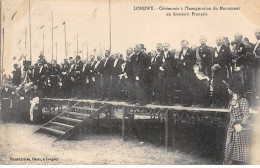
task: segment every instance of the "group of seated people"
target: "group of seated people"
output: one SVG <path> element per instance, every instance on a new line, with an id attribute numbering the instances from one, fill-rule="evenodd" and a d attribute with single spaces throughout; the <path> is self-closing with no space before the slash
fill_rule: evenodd
<path id="1" fill-rule="evenodd" d="M 251 43 L 239 33 L 234 34 L 234 40 L 230 44 L 228 39 L 220 36 L 216 37 L 216 43 L 215 47 L 211 47 L 207 46 L 207 40 L 205 36 L 201 36 L 199 40 L 201 45 L 197 47 L 190 47 L 187 40 L 181 40 L 181 50 L 170 50 L 170 44 L 166 42 L 156 44 L 155 49 L 147 52 L 143 44 L 138 44 L 133 48 L 127 48 L 125 57 L 117 52 L 111 54 L 109 50 L 105 50 L 104 59 L 102 54 L 92 55 L 82 60 L 78 54 L 75 58 L 64 59 L 64 62 L 60 65 L 53 59 L 49 64 L 41 53 L 36 64 L 28 66 L 24 66 L 23 71 L 16 63 L 14 66 L 12 84 L 14 92 L 21 92 L 24 94 L 16 94 L 25 99 L 26 92 L 24 90 L 30 81 L 37 88 L 31 91 L 28 98 L 30 101 L 37 95 L 40 97 L 83 99 L 94 99 L 102 101 L 123 101 L 140 106 L 151 104 L 172 106 L 178 104 L 185 106 L 196 106 L 226 108 L 228 103 L 228 93 L 223 81 L 233 81 L 244 86 L 245 90 L 255 99 L 259 99 L 259 89 L 255 86 L 259 79 L 260 47 L 259 43 L 260 37 L 260 31 L 256 31 L 255 34 L 257 41 L 255 45 Z"/>

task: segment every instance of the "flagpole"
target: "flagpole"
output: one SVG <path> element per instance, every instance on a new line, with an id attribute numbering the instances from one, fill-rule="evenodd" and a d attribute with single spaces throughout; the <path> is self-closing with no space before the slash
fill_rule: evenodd
<path id="1" fill-rule="evenodd" d="M 1 54 L 2 48 L 1 49 L 2 42 L 1 44 L 2 39 L 1 36 L 2 22 L 2 1 L 0 1 L 0 62 L 3 62 L 3 59 Z M 3 71 L 3 67 L 4 66 L 0 65 L 0 74 L 1 72 L 0 77 L 0 85 L 2 88 L 2 83 L 3 75 L 2 77 Z M 1 93 L 0 95 L 0 101 L 1 99 Z"/>
<path id="2" fill-rule="evenodd" d="M 44 32 L 43 34 L 43 56 L 44 54 Z"/>
<path id="3" fill-rule="evenodd" d="M 56 43 L 56 62 L 57 60 L 57 41 Z"/>
<path id="4" fill-rule="evenodd" d="M 53 10 L 52 13 L 52 17 L 51 15 L 52 19 L 52 61 L 53 59 Z"/>
<path id="5" fill-rule="evenodd" d="M 88 43 L 86 41 L 86 46 L 87 52 L 86 50 L 87 54 L 87 62 L 88 60 Z"/>
<path id="6" fill-rule="evenodd" d="M 31 43 L 31 11 L 30 4 L 30 0 L 29 1 L 29 24 L 30 38 L 30 60 L 32 63 L 32 56 Z"/>
<path id="7" fill-rule="evenodd" d="M 27 29 L 25 27 L 25 61 L 27 56 L 28 55 L 27 50 L 26 46 L 27 48 Z"/>
<path id="8" fill-rule="evenodd" d="M 109 0 L 109 36 L 110 46 L 109 49 L 111 53 L 111 0 Z"/>
<path id="9" fill-rule="evenodd" d="M 77 34 L 77 56 L 78 54 L 78 32 Z"/>
<path id="10" fill-rule="evenodd" d="M 64 30 L 65 44 L 65 53 L 66 59 L 68 56 L 67 52 L 67 48 L 66 35 L 66 22 L 64 20 Z"/>
<path id="11" fill-rule="evenodd" d="M 4 77 L 3 79 L 4 75 L 4 68 L 3 64 L 4 60 L 4 34 L 5 36 L 4 29 L 4 24 L 2 29 L 3 33 L 2 31 L 3 38 L 2 45 L 2 55 L 1 53 L 2 60 L 1 64 L 2 70 L 1 74 L 2 76 L 2 81 L 4 84 Z M 4 20 L 5 15 L 3 13 L 3 22 Z"/>

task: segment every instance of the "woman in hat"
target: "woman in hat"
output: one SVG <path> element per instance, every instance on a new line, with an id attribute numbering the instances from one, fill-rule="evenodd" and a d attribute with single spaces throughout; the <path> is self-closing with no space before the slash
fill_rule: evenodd
<path id="1" fill-rule="evenodd" d="M 248 164 L 249 160 L 249 139 L 247 130 L 248 132 L 247 126 L 249 118 L 249 111 L 248 102 L 246 98 L 244 96 L 244 90 L 242 86 L 237 84 L 227 84 L 227 83 L 223 81 L 227 86 L 228 90 L 229 93 L 232 97 L 228 105 L 230 113 L 230 120 L 229 124 L 227 128 L 227 134 L 225 150 L 225 157 L 224 164 Z"/>

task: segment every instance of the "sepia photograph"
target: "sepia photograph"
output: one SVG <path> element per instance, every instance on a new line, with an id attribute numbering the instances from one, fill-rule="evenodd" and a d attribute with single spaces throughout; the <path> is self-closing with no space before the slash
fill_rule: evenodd
<path id="1" fill-rule="evenodd" d="M 0 165 L 207 165 L 260 165 L 260 0 L 99 0 L 0 0 Z"/>

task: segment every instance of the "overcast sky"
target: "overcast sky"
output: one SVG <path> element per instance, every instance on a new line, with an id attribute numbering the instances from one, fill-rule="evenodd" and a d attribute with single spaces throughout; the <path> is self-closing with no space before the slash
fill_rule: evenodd
<path id="1" fill-rule="evenodd" d="M 253 8 L 247 8 L 249 4 L 243 5 L 247 1 L 241 0 L 242 6 L 241 11 L 222 11 L 214 12 L 208 11 L 208 17 L 166 17 L 166 11 L 137 11 L 133 10 L 134 6 L 142 5 L 153 5 L 158 8 L 160 5 L 172 7 L 177 6 L 195 6 L 204 7 L 205 3 L 198 4 L 176 3 L 159 3 L 155 0 L 129 1 L 120 2 L 117 0 L 111 0 L 112 38 L 112 52 L 121 52 L 124 56 L 127 47 L 134 47 L 135 44 L 144 44 L 148 51 L 154 49 L 157 42 L 170 42 L 171 48 L 180 49 L 180 40 L 187 39 L 191 45 L 199 45 L 199 36 L 203 34 L 207 36 L 208 40 L 208 45 L 215 46 L 215 36 L 220 35 L 229 37 L 230 41 L 233 40 L 233 36 L 236 32 L 240 32 L 245 36 L 249 37 L 250 41 L 255 42 L 254 32 L 257 26 L 256 22 L 245 14 L 245 11 L 252 12 Z M 97 52 L 109 48 L 109 1 L 96 1 L 80 0 L 76 1 L 68 0 L 31 0 L 32 46 L 32 61 L 35 62 L 43 49 L 43 33 L 44 35 L 44 53 L 48 61 L 52 58 L 51 28 L 51 11 L 53 11 L 53 26 L 58 28 L 54 28 L 54 44 L 53 49 L 55 59 L 56 55 L 56 42 L 57 44 L 57 55 L 59 64 L 65 57 L 64 27 L 61 23 L 66 22 L 67 42 L 69 44 L 68 51 L 68 56 L 74 56 L 77 42 L 76 39 L 78 33 L 79 48 L 83 53 L 79 54 L 85 58 L 88 50 L 89 54 L 93 53 L 95 48 Z M 10 72 L 12 68 L 11 64 L 14 56 L 20 57 L 22 53 L 27 54 L 29 59 L 29 39 L 28 0 L 15 0 L 9 1 L 5 0 L 3 3 L 3 12 L 5 15 L 5 21 L 3 24 L 5 28 L 5 40 L 4 61 L 6 72 Z M 205 5 L 212 7 L 213 3 Z M 27 44 L 25 49 L 25 38 Z M 27 30 L 27 36 L 24 35 Z"/>

